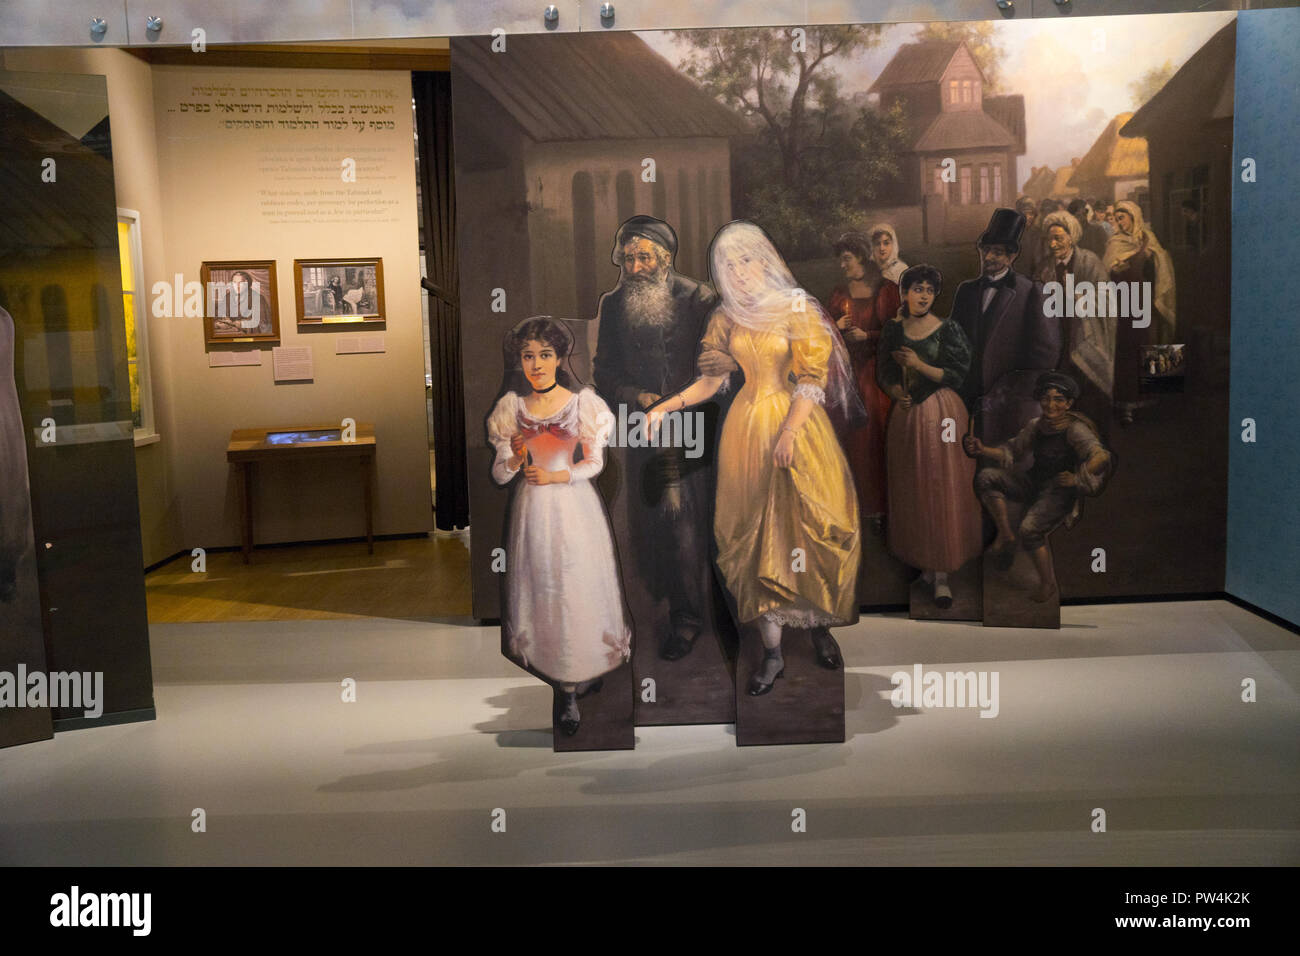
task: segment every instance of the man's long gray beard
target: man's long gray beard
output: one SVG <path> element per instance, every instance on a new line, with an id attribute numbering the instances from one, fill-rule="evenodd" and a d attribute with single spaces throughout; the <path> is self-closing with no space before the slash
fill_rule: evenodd
<path id="1" fill-rule="evenodd" d="M 623 279 L 620 284 L 624 290 L 625 316 L 630 325 L 647 325 L 657 327 L 664 327 L 672 323 L 675 317 L 674 300 L 670 292 L 668 280 L 670 274 L 666 270 L 662 279 L 648 280 Z"/>

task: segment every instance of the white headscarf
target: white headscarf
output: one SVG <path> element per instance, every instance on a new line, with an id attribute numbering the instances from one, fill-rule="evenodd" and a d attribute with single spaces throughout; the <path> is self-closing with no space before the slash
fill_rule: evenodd
<path id="1" fill-rule="evenodd" d="M 1115 203 L 1115 210 L 1127 212 L 1132 222 L 1132 230 L 1128 233 L 1121 232 L 1116 219 L 1116 232 L 1110 237 L 1104 250 L 1103 263 L 1108 271 L 1114 271 L 1120 262 L 1127 259 L 1139 251 L 1144 243 L 1155 264 L 1154 299 L 1158 322 L 1158 341 L 1165 343 L 1172 342 L 1176 327 L 1176 306 L 1175 283 L 1171 257 L 1159 242 L 1154 233 L 1145 223 L 1140 207 L 1132 201 L 1125 200 Z"/>
<path id="2" fill-rule="evenodd" d="M 807 337 L 822 333 L 829 336 L 832 346 L 827 372 L 826 405 L 839 409 L 850 423 L 864 422 L 866 414 L 852 377 L 846 348 L 829 315 L 814 296 L 799 287 L 784 260 L 764 231 L 752 222 L 738 220 L 723 226 L 715 236 L 710 251 L 711 280 L 722 298 L 721 308 L 729 319 L 750 330 L 780 335 L 786 338 Z M 760 279 L 751 287 L 742 289 L 728 264 L 741 261 L 758 264 Z M 792 314 L 808 313 L 806 322 L 791 322 Z"/>
<path id="3" fill-rule="evenodd" d="M 1050 232 L 1051 226 L 1060 226 L 1070 238 L 1072 245 L 1078 245 L 1082 238 L 1082 227 L 1078 219 L 1072 214 L 1063 210 L 1057 210 L 1044 217 L 1042 224 L 1042 229 L 1045 234 Z"/>
<path id="4" fill-rule="evenodd" d="M 874 237 L 881 232 L 889 234 L 893 241 L 894 258 L 883 266 L 877 265 L 884 277 L 897 284 L 902 274 L 909 266 L 900 260 L 901 251 L 894 227 L 887 223 L 882 223 L 875 224 L 867 233 L 869 247 L 873 252 L 872 262 L 875 262 L 874 255 Z"/>

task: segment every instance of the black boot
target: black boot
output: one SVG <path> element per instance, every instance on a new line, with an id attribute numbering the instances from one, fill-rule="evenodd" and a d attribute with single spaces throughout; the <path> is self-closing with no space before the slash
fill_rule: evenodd
<path id="1" fill-rule="evenodd" d="M 679 660 L 690 653 L 701 630 L 699 622 L 692 615 L 673 613 L 670 628 L 670 633 L 660 645 L 660 658 L 671 661 Z"/>
<path id="2" fill-rule="evenodd" d="M 683 637 L 676 633 L 671 633 L 663 642 L 660 649 L 660 658 L 669 661 L 676 661 L 688 655 L 693 648 L 694 642 Z"/>
<path id="3" fill-rule="evenodd" d="M 776 679 L 783 676 L 784 668 L 783 657 L 780 648 L 774 648 L 766 651 L 758 670 L 751 676 L 747 690 L 748 694 L 752 696 L 760 696 L 770 692 Z"/>
<path id="4" fill-rule="evenodd" d="M 556 722 L 566 736 L 574 736 L 579 729 L 581 716 L 577 703 L 577 693 L 570 691 L 561 691 L 556 703 Z"/>
<path id="5" fill-rule="evenodd" d="M 815 627 L 810 632 L 817 663 L 824 668 L 832 670 L 840 670 L 843 666 L 842 656 L 838 645 L 826 627 Z"/>

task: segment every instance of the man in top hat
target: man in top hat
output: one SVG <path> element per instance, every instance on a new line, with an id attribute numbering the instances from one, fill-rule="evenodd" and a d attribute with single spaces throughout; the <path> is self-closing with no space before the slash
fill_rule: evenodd
<path id="1" fill-rule="evenodd" d="M 700 340 L 718 297 L 711 288 L 672 269 L 678 246 L 676 233 L 668 223 L 648 216 L 635 216 L 619 227 L 611 258 L 621 271 L 617 286 L 601 297 L 598 309 L 598 340 L 592 368 L 596 387 L 620 417 L 647 409 L 695 379 Z M 714 458 L 716 415 L 703 440 L 704 455 L 689 459 L 682 448 L 638 448 L 629 453 L 636 561 L 653 597 L 668 600 L 669 620 L 660 642 L 660 657 L 676 661 L 690 652 L 710 616 L 712 576 L 710 557 L 712 500 L 709 472 Z M 705 353 L 706 374 L 724 374 L 738 368 L 732 359 L 712 351 Z"/>
<path id="2" fill-rule="evenodd" d="M 1042 372 L 1055 369 L 1061 352 L 1060 322 L 1044 315 L 1040 285 L 1012 269 L 1021 247 L 1020 242 L 1026 226 L 1025 216 L 1013 209 L 996 208 L 987 227 L 976 242 L 982 269 L 981 278 L 964 281 L 956 290 L 950 318 L 959 323 L 972 345 L 972 362 L 962 391 L 975 419 L 975 433 L 986 444 L 1001 444 L 1016 435 L 1025 423 L 1040 413 L 1034 394 L 1036 381 Z"/>

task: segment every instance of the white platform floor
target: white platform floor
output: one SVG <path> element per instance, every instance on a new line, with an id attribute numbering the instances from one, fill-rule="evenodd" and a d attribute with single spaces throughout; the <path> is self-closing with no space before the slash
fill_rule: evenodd
<path id="1" fill-rule="evenodd" d="M 497 630 L 468 622 L 352 621 L 153 625 L 157 721 L 61 733 L 48 742 L 0 751 L 0 862 L 11 864 L 545 864 L 549 863 L 1003 865 L 1297 865 L 1300 859 L 1300 637 L 1224 601 L 1065 607 L 1061 632 L 1000 629 L 875 615 L 837 633 L 846 656 L 847 744 L 737 748 L 730 726 L 639 728 L 636 751 L 560 755 L 550 750 L 550 690 L 499 657 Z M 895 709 L 889 675 L 917 663 L 929 670 L 999 671 L 1000 714 L 989 720 L 973 709 Z M 357 703 L 341 702 L 340 681 L 357 680 Z M 1256 681 L 1257 703 L 1242 703 L 1242 679 Z M 793 809 L 806 810 L 807 832 L 791 832 Z M 206 810 L 206 833 L 191 832 L 193 809 Z M 495 808 L 505 809 L 506 833 L 490 829 Z M 1106 833 L 1090 829 L 1097 807 L 1106 810 Z"/>

